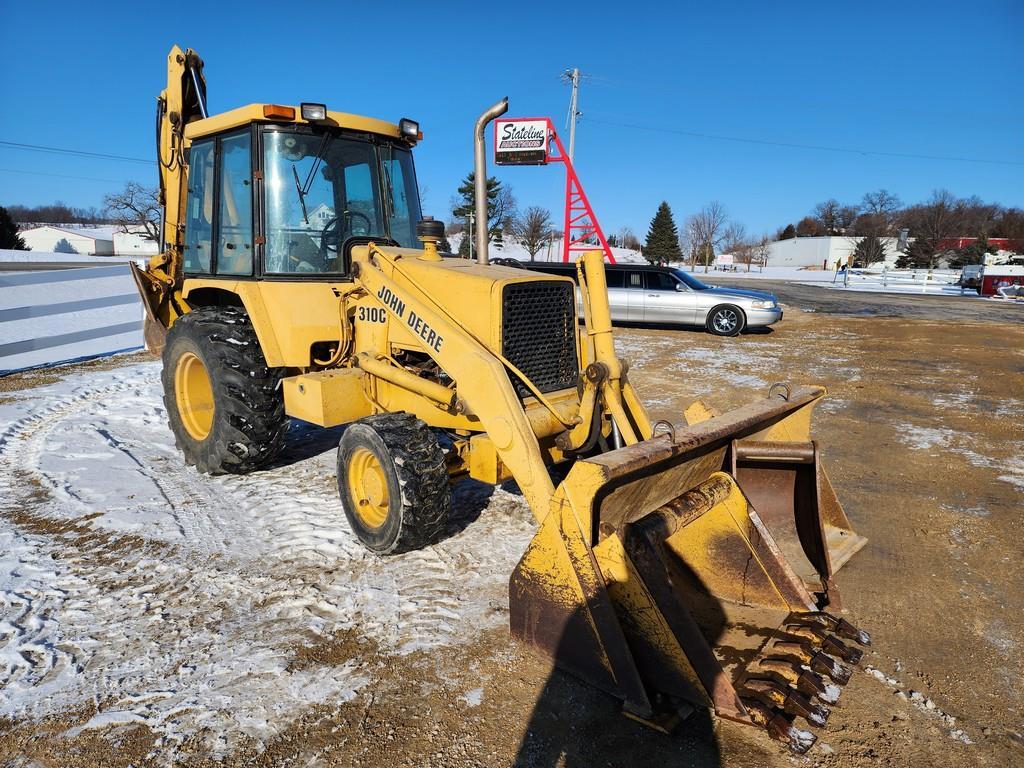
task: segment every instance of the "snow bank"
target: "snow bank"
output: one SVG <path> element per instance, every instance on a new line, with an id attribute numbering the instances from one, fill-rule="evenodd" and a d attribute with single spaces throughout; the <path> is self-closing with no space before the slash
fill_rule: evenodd
<path id="1" fill-rule="evenodd" d="M 143 310 L 133 281 L 126 265 L 114 263 L 107 266 L 17 273 L 0 272 L 0 374 L 21 369 L 99 356 L 141 347 Z"/>

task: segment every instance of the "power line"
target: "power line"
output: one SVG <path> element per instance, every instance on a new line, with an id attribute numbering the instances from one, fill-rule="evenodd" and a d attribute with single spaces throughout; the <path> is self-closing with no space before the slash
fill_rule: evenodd
<path id="1" fill-rule="evenodd" d="M 0 146 L 16 149 L 56 154 L 62 154 L 100 159 L 151 164 L 155 162 L 154 160 L 102 153 L 98 153 L 74 149 L 21 143 L 0 140 Z"/>
<path id="2" fill-rule="evenodd" d="M 916 159 L 1016 166 L 1024 165 L 1024 161 L 1004 160 L 883 151 L 877 150 L 868 150 L 852 148 L 776 141 L 714 134 L 661 127 L 648 126 L 615 121 L 588 118 L 588 122 L 623 128 L 656 132 L 722 141 L 788 148 L 844 153 L 865 156 L 877 156 L 910 159 Z"/>

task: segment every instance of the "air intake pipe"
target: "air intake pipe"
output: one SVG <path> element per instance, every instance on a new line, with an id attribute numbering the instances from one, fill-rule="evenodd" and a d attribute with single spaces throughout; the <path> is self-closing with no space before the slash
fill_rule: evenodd
<path id="1" fill-rule="evenodd" d="M 508 109 L 508 98 L 506 97 L 482 113 L 476 122 L 474 136 L 475 218 L 475 244 L 478 262 L 482 265 L 489 264 L 488 251 L 489 236 L 487 196 L 487 167 L 485 141 L 485 130 L 488 123 L 494 119 L 506 113 Z"/>

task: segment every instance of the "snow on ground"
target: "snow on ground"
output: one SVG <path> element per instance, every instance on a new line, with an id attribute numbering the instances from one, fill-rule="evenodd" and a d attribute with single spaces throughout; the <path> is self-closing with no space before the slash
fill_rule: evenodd
<path id="1" fill-rule="evenodd" d="M 0 373 L 79 359 L 142 347 L 143 308 L 126 263 L 113 263 L 106 266 L 33 272 L 0 273 Z"/>
<path id="2" fill-rule="evenodd" d="M 507 579 L 535 529 L 522 497 L 468 482 L 458 486 L 449 538 L 423 550 L 389 558 L 371 556 L 350 532 L 336 493 L 334 461 L 338 431 L 293 427 L 286 452 L 275 467 L 243 477 L 206 477 L 183 465 L 165 421 L 157 363 L 141 363 L 105 372 L 72 375 L 57 384 L 20 393 L 0 410 L 0 526 L 0 717 L 40 717 L 91 704 L 100 711 L 84 728 L 138 721 L 160 735 L 159 761 L 173 763 L 176 745 L 199 731 L 211 737 L 214 755 L 230 751 L 242 735 L 266 740 L 315 703 L 340 703 L 352 698 L 373 672 L 356 664 L 306 667 L 292 664 L 299 648 L 352 628 L 393 654 L 472 641 L 473 631 L 506 624 Z"/>

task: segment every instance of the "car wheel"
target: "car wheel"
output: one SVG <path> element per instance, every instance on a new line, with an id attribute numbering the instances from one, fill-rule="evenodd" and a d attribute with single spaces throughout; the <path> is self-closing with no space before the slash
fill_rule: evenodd
<path id="1" fill-rule="evenodd" d="M 738 307 L 731 305 L 722 305 L 713 309 L 707 316 L 706 327 L 710 333 L 721 336 L 734 336 L 739 334 L 745 326 L 745 317 L 742 311 Z"/>

